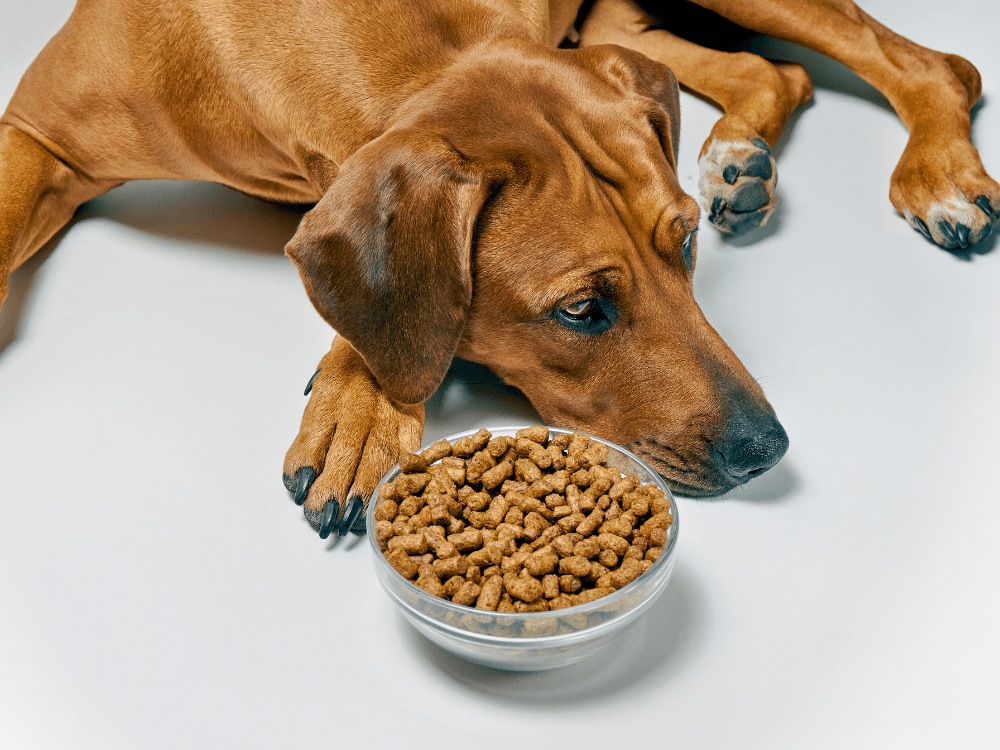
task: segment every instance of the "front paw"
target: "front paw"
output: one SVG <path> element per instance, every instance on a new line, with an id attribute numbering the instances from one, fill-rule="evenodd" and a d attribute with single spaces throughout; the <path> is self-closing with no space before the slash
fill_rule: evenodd
<path id="1" fill-rule="evenodd" d="M 986 238 L 1000 215 L 1000 185 L 985 172 L 975 148 L 966 141 L 958 140 L 944 144 L 912 138 L 893 174 L 890 190 L 890 200 L 911 226 L 933 242 L 954 252 L 962 252 Z"/>
<path id="2" fill-rule="evenodd" d="M 777 172 L 775 163 L 767 144 L 761 137 L 751 137 L 744 140 L 725 140 L 710 138 L 699 161 L 699 188 L 702 208 L 708 213 L 709 222 L 724 232 L 737 234 L 764 225 L 777 205 L 776 194 Z"/>
<path id="3" fill-rule="evenodd" d="M 346 340 L 337 336 L 329 353 L 324 357 L 306 390 L 310 397 L 303 416 L 299 433 L 286 455 L 284 466 L 284 482 L 312 527 L 324 538 L 336 531 L 342 537 L 349 531 L 364 533 L 365 511 L 379 481 L 393 467 L 401 453 L 419 451 L 424 419 L 424 405 L 401 405 L 388 398 L 380 388 L 362 359 Z"/>

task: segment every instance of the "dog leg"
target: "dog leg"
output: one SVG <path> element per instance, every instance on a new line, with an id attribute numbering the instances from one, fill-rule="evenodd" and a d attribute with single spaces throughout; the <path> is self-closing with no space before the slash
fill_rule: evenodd
<path id="1" fill-rule="evenodd" d="M 363 532 L 364 513 L 379 481 L 397 461 L 401 452 L 419 451 L 424 421 L 424 404 L 400 405 L 389 399 L 379 387 L 363 359 L 346 340 L 338 336 L 305 390 L 311 396 L 303 416 L 299 433 L 286 455 L 284 466 L 284 482 L 298 504 L 303 505 L 306 518 L 324 539 L 336 530 L 343 537 L 348 531 Z"/>
<path id="2" fill-rule="evenodd" d="M 657 22 L 633 0 L 598 0 L 581 28 L 581 45 L 613 43 L 633 49 L 670 67 L 681 85 L 717 103 L 726 114 L 715 124 L 699 155 L 701 204 L 713 225 L 726 233 L 738 233 L 765 224 L 776 206 L 777 171 L 770 149 L 779 138 L 792 112 L 812 96 L 812 87 L 807 72 L 797 63 L 772 63 L 752 53 L 726 53 L 699 46 L 656 27 Z"/>
<path id="3" fill-rule="evenodd" d="M 986 237 L 1000 214 L 1000 184 L 990 178 L 970 140 L 970 110 L 982 93 L 978 70 L 964 58 L 927 49 L 890 31 L 849 0 L 692 0 L 697 4 L 752 30 L 809 47 L 842 63 L 881 92 L 888 100 L 910 132 L 909 142 L 892 176 L 889 197 L 894 206 L 914 228 L 944 248 L 966 248 Z"/>
<path id="4" fill-rule="evenodd" d="M 71 217 L 80 204 L 110 189 L 113 185 L 97 183 L 81 175 L 54 156 L 33 138 L 17 128 L 4 124 L 0 126 L 0 306 L 7 296 L 9 275 L 43 246 Z"/>

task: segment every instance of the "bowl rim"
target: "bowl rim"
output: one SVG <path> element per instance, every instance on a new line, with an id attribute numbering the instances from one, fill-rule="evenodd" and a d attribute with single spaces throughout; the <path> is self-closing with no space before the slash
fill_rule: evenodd
<path id="1" fill-rule="evenodd" d="M 653 573 L 673 563 L 672 558 L 679 533 L 679 517 L 676 500 L 660 474 L 637 455 L 621 446 L 587 432 L 545 425 L 552 432 L 568 434 L 579 432 L 623 454 L 647 470 L 669 500 L 672 518 L 671 532 L 663 551 L 650 568 L 635 579 L 613 593 L 586 603 L 560 609 L 539 612 L 513 613 L 479 610 L 474 607 L 457 604 L 429 594 L 401 575 L 388 563 L 375 537 L 373 516 L 380 487 L 399 472 L 398 462 L 385 474 L 376 487 L 366 515 L 366 532 L 372 552 L 378 559 L 373 560 L 374 565 L 383 564 L 406 585 L 416 596 L 457 615 L 478 614 L 484 616 L 514 618 L 512 622 L 526 622 L 570 614 L 577 615 L 608 607 L 632 594 L 640 586 L 640 580 L 649 581 Z M 482 634 L 441 621 L 408 604 L 408 611 L 450 631 L 489 640 L 523 643 L 550 641 L 555 638 L 565 638 L 575 634 L 552 635 L 532 637 L 513 637 Z M 494 436 L 507 432 L 512 433 L 539 423 L 521 425 L 486 427 Z M 457 433 L 443 438 L 453 443 L 461 438 L 474 435 L 483 427 Z M 616 621 L 616 617 L 604 623 L 581 629 L 578 633 L 592 634 L 599 629 Z M 403 605 L 394 594 L 389 596 Z M 618 615 L 627 615 L 634 607 Z"/>

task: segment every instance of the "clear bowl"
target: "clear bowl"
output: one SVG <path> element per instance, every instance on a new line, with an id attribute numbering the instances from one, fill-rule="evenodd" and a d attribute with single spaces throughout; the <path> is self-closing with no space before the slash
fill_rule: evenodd
<path id="1" fill-rule="evenodd" d="M 667 530 L 667 541 L 660 556 L 648 570 L 614 593 L 588 603 L 553 611 L 533 613 L 506 613 L 490 612 L 456 604 L 427 593 L 399 574 L 385 558 L 374 536 L 374 502 L 370 503 L 366 517 L 367 533 L 379 582 L 410 623 L 428 639 L 450 653 L 475 663 L 503 670 L 522 671 L 540 671 L 572 664 L 604 648 L 636 621 L 664 591 L 673 570 L 678 527 L 677 506 L 667 486 L 655 470 L 629 451 L 595 436 L 588 436 L 608 447 L 607 464 L 626 474 L 637 474 L 644 484 L 655 483 L 670 500 L 673 522 Z M 489 429 L 493 436 L 513 435 L 524 426 Z M 379 485 L 397 478 L 400 470 L 396 466 Z M 472 430 L 446 438 L 452 443 L 477 431 Z M 549 427 L 550 433 L 573 433 L 568 430 Z"/>

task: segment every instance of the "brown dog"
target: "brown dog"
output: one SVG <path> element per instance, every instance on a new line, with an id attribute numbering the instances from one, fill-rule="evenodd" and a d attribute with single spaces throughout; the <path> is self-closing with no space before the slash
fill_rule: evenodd
<path id="1" fill-rule="evenodd" d="M 455 354 L 486 365 L 524 392 L 548 423 L 594 432 L 638 451 L 683 495 L 716 495 L 773 466 L 787 449 L 787 438 L 758 386 L 704 318 L 691 295 L 699 206 L 677 185 L 674 158 L 679 126 L 677 82 L 717 102 L 725 112 L 701 151 L 701 201 L 713 224 L 733 233 L 762 224 L 774 208 L 775 167 L 770 151 L 792 111 L 811 96 L 810 81 L 801 66 L 701 48 L 666 31 L 676 4 L 664 4 L 657 20 L 631 0 L 576 1 L 505 0 L 339 3 L 242 0 L 80 0 L 70 20 L 27 71 L 0 125 L 0 302 L 10 273 L 53 235 L 81 203 L 127 180 L 154 178 L 208 179 L 275 202 L 315 203 L 287 247 L 313 303 L 338 334 L 314 377 L 301 431 L 285 458 L 285 482 L 322 536 L 356 527 L 363 503 L 400 452 L 420 446 L 424 402 L 437 388 Z M 751 29 L 799 43 L 837 58 L 884 93 L 911 131 L 910 142 L 892 178 L 890 200 L 912 225 L 944 247 L 968 246 L 987 234 L 1000 206 L 1000 187 L 985 172 L 969 139 L 969 111 L 981 92 L 978 72 L 964 59 L 919 47 L 885 29 L 848 0 L 696 0 L 698 4 Z"/>

